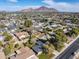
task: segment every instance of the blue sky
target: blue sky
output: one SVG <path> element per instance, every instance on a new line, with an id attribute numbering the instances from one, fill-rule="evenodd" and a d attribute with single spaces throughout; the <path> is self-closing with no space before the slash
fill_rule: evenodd
<path id="1" fill-rule="evenodd" d="M 13 11 L 19 10 L 27 8 L 32 8 L 30 7 L 35 8 L 42 6 L 45 6 L 54 8 L 60 11 L 73 12 L 79 12 L 79 0 L 0 0 L 0 10 Z"/>

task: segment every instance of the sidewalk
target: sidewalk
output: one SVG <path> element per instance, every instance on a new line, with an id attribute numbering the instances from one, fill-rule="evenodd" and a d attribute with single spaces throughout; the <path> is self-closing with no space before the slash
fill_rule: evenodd
<path id="1" fill-rule="evenodd" d="M 63 48 L 61 52 L 57 53 L 58 54 L 54 57 L 51 59 L 56 59 L 57 55 L 58 56 L 63 52 L 64 52 L 64 50 L 68 48 L 73 42 L 75 42 L 76 39 L 79 38 L 79 34 L 76 38 L 67 45 L 65 45 L 67 46 Z"/>

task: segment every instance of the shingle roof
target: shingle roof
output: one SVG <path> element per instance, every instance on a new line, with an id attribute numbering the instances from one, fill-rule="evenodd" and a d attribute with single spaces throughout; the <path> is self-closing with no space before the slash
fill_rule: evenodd
<path id="1" fill-rule="evenodd" d="M 35 51 L 33 52 L 37 52 L 35 53 L 37 54 L 42 51 L 42 50 L 41 46 L 36 45 L 33 47 L 31 48 Z"/>
<path id="2" fill-rule="evenodd" d="M 42 51 L 42 48 L 45 43 L 41 42 L 42 41 L 37 41 L 35 46 L 34 46 L 31 48 L 35 51 L 33 52 L 37 52 L 35 53 L 37 54 Z"/>
<path id="3" fill-rule="evenodd" d="M 45 44 L 43 42 L 39 41 L 37 41 L 36 44 L 40 46 L 43 46 Z"/>

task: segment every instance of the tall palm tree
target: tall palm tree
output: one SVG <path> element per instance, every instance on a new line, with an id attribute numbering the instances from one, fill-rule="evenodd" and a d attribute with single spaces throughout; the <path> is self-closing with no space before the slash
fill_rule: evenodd
<path id="1" fill-rule="evenodd" d="M 49 40 L 48 37 L 48 31 L 45 27 L 43 30 L 43 34 L 44 33 L 47 40 L 48 41 Z"/>
<path id="2" fill-rule="evenodd" d="M 30 36 L 29 39 L 28 43 L 29 42 L 31 45 L 32 41 L 31 43 L 32 36 L 32 32 L 31 31 L 27 31 Z"/>

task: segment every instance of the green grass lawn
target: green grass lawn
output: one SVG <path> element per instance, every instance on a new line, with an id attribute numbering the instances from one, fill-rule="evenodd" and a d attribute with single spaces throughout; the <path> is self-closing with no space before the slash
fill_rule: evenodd
<path id="1" fill-rule="evenodd" d="M 47 55 L 42 53 L 42 54 L 38 56 L 39 58 L 40 59 L 49 59 Z"/>

